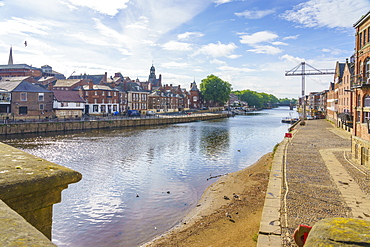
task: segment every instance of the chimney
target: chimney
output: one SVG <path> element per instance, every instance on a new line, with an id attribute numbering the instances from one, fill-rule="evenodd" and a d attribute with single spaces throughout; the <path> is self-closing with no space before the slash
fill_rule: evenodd
<path id="1" fill-rule="evenodd" d="M 53 87 L 53 84 L 51 80 L 48 84 L 48 90 L 52 91 Z"/>
<path id="2" fill-rule="evenodd" d="M 89 90 L 92 90 L 93 88 L 93 82 L 91 80 L 89 83 Z"/>
<path id="3" fill-rule="evenodd" d="M 107 72 L 105 72 L 103 80 L 104 83 L 107 83 Z"/>

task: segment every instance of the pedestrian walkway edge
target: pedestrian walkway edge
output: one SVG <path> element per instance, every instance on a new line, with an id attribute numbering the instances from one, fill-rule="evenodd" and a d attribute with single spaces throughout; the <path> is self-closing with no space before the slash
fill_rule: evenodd
<path id="1" fill-rule="evenodd" d="M 285 151 L 286 146 L 290 140 L 290 138 L 285 138 L 282 142 L 279 143 L 275 151 L 270 172 L 269 182 L 266 194 L 264 206 L 262 214 L 259 232 L 258 236 L 257 247 L 264 247 L 268 246 L 279 247 L 281 246 L 281 220 L 280 216 L 281 202 L 281 188 L 283 180 L 283 166 Z"/>

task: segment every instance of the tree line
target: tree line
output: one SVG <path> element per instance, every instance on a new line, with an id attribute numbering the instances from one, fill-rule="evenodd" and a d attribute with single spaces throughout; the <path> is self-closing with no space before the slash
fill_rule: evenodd
<path id="1" fill-rule="evenodd" d="M 203 79 L 200 85 L 200 90 L 202 94 L 204 99 L 208 105 L 217 104 L 215 105 L 223 106 L 229 99 L 230 93 L 234 94 L 242 101 L 247 102 L 249 107 L 253 107 L 258 109 L 274 107 L 278 106 L 279 104 L 282 105 L 296 104 L 298 100 L 291 98 L 293 99 L 283 98 L 279 99 L 273 95 L 265 93 L 261 93 L 247 89 L 248 90 L 236 91 L 232 91 L 231 84 L 214 75 L 210 75 Z"/>

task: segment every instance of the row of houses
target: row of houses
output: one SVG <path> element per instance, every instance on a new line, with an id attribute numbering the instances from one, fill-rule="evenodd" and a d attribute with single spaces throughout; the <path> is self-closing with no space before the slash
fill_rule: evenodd
<path id="1" fill-rule="evenodd" d="M 50 66 L 46 65 L 39 69 L 23 64 L 13 64 L 12 51 L 11 47 L 8 65 L 0 65 L 0 115 L 4 116 L 21 117 L 80 117 L 84 114 L 95 115 L 101 115 L 127 112 L 129 110 L 137 110 L 143 114 L 150 110 L 159 113 L 182 111 L 195 108 L 201 108 L 203 104 L 200 92 L 195 81 L 191 83 L 189 91 L 179 86 L 167 85 L 162 85 L 162 77 L 156 78 L 154 65 L 150 69 L 150 73 L 147 81 L 143 82 L 125 77 L 120 73 L 116 73 L 112 76 L 108 77 L 107 73 L 99 75 L 91 75 L 83 74 L 76 76 L 72 75 L 67 79 L 61 74 L 52 70 Z"/>
<path id="2" fill-rule="evenodd" d="M 335 69 L 334 81 L 330 83 L 329 89 L 319 92 L 313 92 L 303 98 L 300 99 L 300 105 L 306 105 L 306 111 L 313 116 L 324 115 L 338 126 L 348 131 L 352 134 L 352 159 L 369 168 L 370 168 L 369 149 L 370 151 L 370 10 L 366 15 L 362 16 L 354 25 L 355 31 L 355 51 L 353 55 L 343 63 L 337 62 Z"/>

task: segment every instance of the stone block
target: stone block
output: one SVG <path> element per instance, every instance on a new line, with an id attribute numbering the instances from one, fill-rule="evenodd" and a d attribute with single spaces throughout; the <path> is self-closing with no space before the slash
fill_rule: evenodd
<path id="1" fill-rule="evenodd" d="M 332 247 L 341 246 L 370 246 L 370 221 L 352 218 L 327 218 L 329 219 L 324 219 L 316 223 L 311 230 L 309 234 L 306 242 L 304 246 L 307 247 L 332 246 Z"/>

